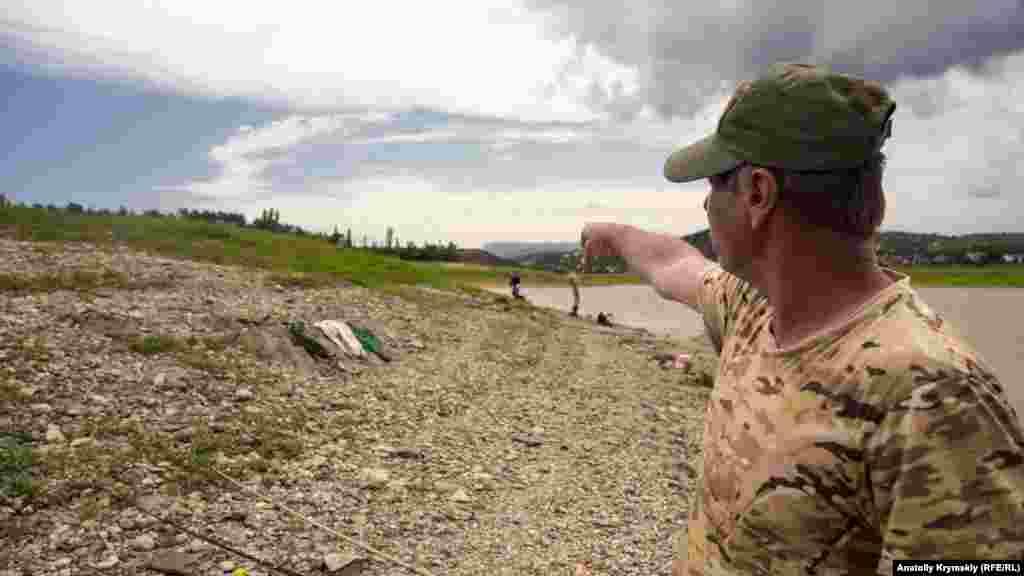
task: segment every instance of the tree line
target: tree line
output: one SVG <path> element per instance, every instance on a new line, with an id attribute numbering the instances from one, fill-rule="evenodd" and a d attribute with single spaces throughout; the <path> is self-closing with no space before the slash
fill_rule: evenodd
<path id="1" fill-rule="evenodd" d="M 1024 255 L 1024 233 L 967 234 L 959 236 L 895 231 L 881 231 L 878 236 L 878 255 L 889 263 L 903 264 L 958 263 L 980 264 L 1001 262 L 1007 257 Z M 681 237 L 686 241 L 698 249 L 708 258 L 715 258 L 711 245 L 709 230 L 705 229 L 696 233 Z"/>
<path id="2" fill-rule="evenodd" d="M 215 210 L 203 210 L 184 208 L 179 209 L 176 214 L 172 212 L 165 213 L 155 209 L 135 211 L 123 206 L 116 210 L 102 208 L 96 209 L 72 201 L 61 207 L 51 204 L 33 203 L 30 208 L 72 214 L 103 216 L 144 216 L 160 218 L 178 218 L 264 230 L 275 233 L 317 238 L 343 249 L 361 249 L 384 255 L 396 256 L 404 260 L 423 261 L 458 261 L 460 250 L 454 242 L 426 242 L 419 244 L 412 241 L 401 244 L 393 226 L 386 227 L 385 240 L 382 244 L 365 234 L 354 238 L 351 228 L 342 233 L 335 227 L 332 234 L 310 232 L 300 226 L 282 222 L 280 210 L 272 208 L 262 210 L 259 216 L 250 223 L 243 213 Z M 0 193 L 0 209 L 9 206 L 29 206 L 11 202 Z"/>

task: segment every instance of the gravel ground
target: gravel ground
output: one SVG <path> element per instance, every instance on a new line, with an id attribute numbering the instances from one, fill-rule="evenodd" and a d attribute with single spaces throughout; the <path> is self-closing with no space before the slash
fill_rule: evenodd
<path id="1" fill-rule="evenodd" d="M 577 562 L 588 562 L 595 574 L 669 575 L 674 533 L 683 527 L 700 451 L 701 425 L 714 359 L 704 342 L 674 340 L 627 328 L 608 328 L 491 294 L 452 294 L 418 288 L 378 292 L 355 286 L 318 286 L 249 269 L 182 261 L 82 244 L 53 245 L 0 240 L 6 290 L 0 291 L 0 435 L 32 447 L 32 493 L 0 495 L 0 576 L 47 574 L 159 574 L 211 575 L 280 573 L 210 543 L 209 537 L 296 574 L 393 575 L 414 573 L 284 511 L 282 504 L 323 526 L 434 575 L 571 574 Z M 369 328 L 381 341 L 389 362 L 372 355 L 357 359 L 336 349 L 315 360 L 288 337 L 288 324 L 337 318 Z M 693 369 L 663 368 L 658 356 L 683 351 L 694 353 Z M 225 473 L 262 497 L 240 489 L 213 470 Z"/>

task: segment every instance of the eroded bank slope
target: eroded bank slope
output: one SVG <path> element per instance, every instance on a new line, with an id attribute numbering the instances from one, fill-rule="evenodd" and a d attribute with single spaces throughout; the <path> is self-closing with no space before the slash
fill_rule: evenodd
<path id="1" fill-rule="evenodd" d="M 216 469 L 340 532 L 437 574 L 562 574 L 582 560 L 604 574 L 668 574 L 672 533 L 684 524 L 707 392 L 703 371 L 664 369 L 654 356 L 691 349 L 706 372 L 712 360 L 703 344 L 657 338 L 639 331 L 606 328 L 489 294 L 459 295 L 412 288 L 385 292 L 344 285 L 313 288 L 259 271 L 160 258 L 124 251 L 101 251 L 87 244 L 49 245 L 0 240 L 5 289 L 0 292 L 0 434 L 6 454 L 0 464 L 0 567 L 0 574 L 79 573 L 144 574 L 147 562 L 170 562 L 190 574 L 217 574 L 238 565 L 253 575 L 272 572 L 135 509 L 139 500 L 159 515 L 300 574 L 322 573 L 325 558 L 368 557 L 362 575 L 408 573 L 236 489 L 209 470 Z M 344 357 L 314 359 L 288 342 L 286 324 L 339 318 L 371 329 L 388 349 L 392 362 Z"/>

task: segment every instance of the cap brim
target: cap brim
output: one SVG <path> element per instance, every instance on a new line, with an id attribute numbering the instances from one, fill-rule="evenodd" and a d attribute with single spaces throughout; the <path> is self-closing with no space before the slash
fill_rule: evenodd
<path id="1" fill-rule="evenodd" d="M 664 170 L 665 177 L 670 181 L 679 183 L 693 181 L 705 178 L 728 171 L 739 165 L 742 161 L 716 142 L 714 134 L 676 151 L 670 155 L 666 162 Z"/>

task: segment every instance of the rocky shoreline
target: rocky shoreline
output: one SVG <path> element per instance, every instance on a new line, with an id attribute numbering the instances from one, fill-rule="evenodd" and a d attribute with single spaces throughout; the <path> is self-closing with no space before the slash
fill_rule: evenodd
<path id="1" fill-rule="evenodd" d="M 577 562 L 589 562 L 595 574 L 669 574 L 673 533 L 684 526 L 714 359 L 705 342 L 664 339 L 639 330 L 605 327 L 491 294 L 454 294 L 416 287 L 381 291 L 348 285 L 320 286 L 264 271 L 177 260 L 86 244 L 48 244 L 0 240 L 0 439 L 32 453 L 31 486 L 8 484 L 0 497 L 0 576 L 94 574 L 412 574 L 410 570 L 329 533 L 325 527 L 431 574 L 569 574 Z M 311 356 L 289 336 L 288 325 L 338 319 L 364 327 L 377 337 L 386 354 Z M 685 370 L 657 360 L 681 351 L 693 353 L 694 367 Z M 278 572 L 212 544 L 212 539 L 279 567 Z M 280 508 L 280 504 L 323 526 L 316 527 Z M 259 497 L 224 480 L 234 477 Z"/>

